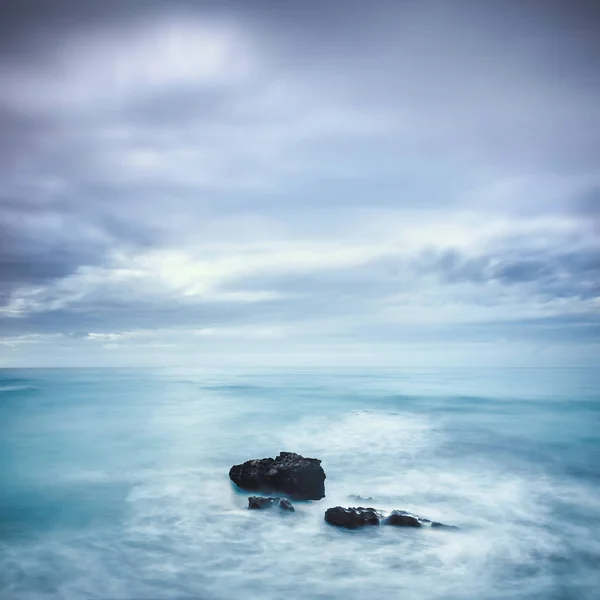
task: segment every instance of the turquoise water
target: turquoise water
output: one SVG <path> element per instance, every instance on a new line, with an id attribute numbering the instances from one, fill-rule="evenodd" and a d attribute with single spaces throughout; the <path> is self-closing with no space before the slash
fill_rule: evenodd
<path id="1" fill-rule="evenodd" d="M 324 599 L 402 598 L 407 599 L 597 599 L 600 587 L 600 375 L 586 369 L 446 369 L 235 372 L 174 370 L 0 370 L 0 597 L 7 600 L 35 598 L 70 599 Z M 246 510 L 247 495 L 234 490 L 227 477 L 230 465 L 247 459 L 274 455 L 283 449 L 321 458 L 327 475 L 325 500 L 298 504 L 293 515 Z M 410 510 L 428 518 L 459 526 L 461 531 L 382 529 L 352 532 L 336 530 L 322 521 L 326 507 L 351 504 L 350 495 L 373 496 L 375 508 Z"/>

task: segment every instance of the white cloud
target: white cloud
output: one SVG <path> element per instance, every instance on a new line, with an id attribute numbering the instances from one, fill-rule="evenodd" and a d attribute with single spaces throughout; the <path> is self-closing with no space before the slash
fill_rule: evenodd
<path id="1" fill-rule="evenodd" d="M 134 25 L 127 23 L 108 32 L 101 29 L 63 40 L 59 52 L 49 56 L 45 66 L 28 70 L 5 68 L 3 75 L 8 96 L 17 104 L 36 110 L 82 111 L 114 109 L 145 94 L 156 93 L 172 88 L 191 86 L 230 86 L 241 82 L 252 70 L 252 47 L 242 32 L 229 25 L 203 22 L 174 16 L 161 22 L 147 21 Z"/>

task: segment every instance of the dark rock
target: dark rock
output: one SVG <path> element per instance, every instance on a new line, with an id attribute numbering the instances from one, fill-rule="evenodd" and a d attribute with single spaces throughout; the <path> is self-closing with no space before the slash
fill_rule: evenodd
<path id="1" fill-rule="evenodd" d="M 325 513 L 325 520 L 330 524 L 350 529 L 354 529 L 369 525 L 379 525 L 381 514 L 373 508 L 365 508 L 361 507 L 355 508 L 345 508 L 338 506 L 328 509 Z"/>
<path id="2" fill-rule="evenodd" d="M 273 497 L 261 497 L 253 496 L 248 498 L 248 509 L 259 509 L 272 508 L 278 506 L 280 509 L 293 512 L 294 508 L 291 502 L 285 498 Z"/>
<path id="3" fill-rule="evenodd" d="M 395 510 L 382 522 L 386 525 L 398 526 L 413 527 L 421 527 L 424 522 L 427 522 L 427 520 L 419 520 L 419 518 L 412 515 L 403 511 L 399 511 Z"/>
<path id="4" fill-rule="evenodd" d="M 429 520 L 401 510 L 395 510 L 388 514 L 385 518 L 383 513 L 373 508 L 344 508 L 340 506 L 328 509 L 325 514 L 325 520 L 329 523 L 333 525 L 354 529 L 367 525 L 377 525 L 381 524 L 400 527 L 412 527 L 416 528 L 425 527 L 454 529 L 458 528 Z"/>
<path id="5" fill-rule="evenodd" d="M 459 529 L 456 527 L 447 525 L 437 522 L 433 522 L 428 519 L 414 515 L 405 511 L 393 510 L 383 522 L 386 525 L 412 527 L 423 527 L 423 526 L 435 528 Z"/>
<path id="6" fill-rule="evenodd" d="M 294 453 L 282 452 L 275 459 L 269 458 L 251 460 L 232 467 L 229 473 L 230 479 L 239 487 L 245 490 L 266 492 L 273 491 L 280 492 L 297 500 L 318 500 L 325 497 L 324 481 L 326 476 L 320 464 L 321 460 L 314 458 L 306 458 Z"/>

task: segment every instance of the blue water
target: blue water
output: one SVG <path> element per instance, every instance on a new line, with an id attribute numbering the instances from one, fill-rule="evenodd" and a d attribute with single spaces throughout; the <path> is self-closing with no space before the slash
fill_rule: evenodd
<path id="1" fill-rule="evenodd" d="M 337 370 L 247 372 L 162 370 L 0 370 L 0 597 L 4 600 L 38 598 L 67 599 L 333 599 L 597 599 L 600 595 L 600 376 L 588 369 L 437 369 L 383 371 Z M 327 475 L 325 500 L 298 504 L 294 514 L 245 510 L 247 494 L 237 492 L 227 479 L 230 465 L 247 459 L 274 455 L 283 449 L 321 458 Z M 354 532 L 336 530 L 322 521 L 326 507 L 353 504 L 350 495 L 373 496 L 375 508 L 409 510 L 428 518 L 459 526 L 460 531 L 408 530 L 386 527 Z"/>

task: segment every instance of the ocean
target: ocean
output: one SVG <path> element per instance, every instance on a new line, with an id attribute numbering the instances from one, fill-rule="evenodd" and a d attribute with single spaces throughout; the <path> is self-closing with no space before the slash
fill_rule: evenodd
<path id="1" fill-rule="evenodd" d="M 590 369 L 361 369 L 265 370 L 107 369 L 0 369 L 0 597 L 4 600 L 50 599 L 147 600 L 176 599 L 344 600 L 387 599 L 421 600 L 594 599 L 600 598 L 600 374 Z M 287 450 L 321 459 L 326 475 L 326 498 L 317 502 L 295 502 L 296 513 L 246 510 L 248 494 L 234 488 L 227 475 L 232 464 L 273 455 Z M 401 509 L 460 528 L 456 530 L 377 527 L 354 531 L 336 529 L 323 521 L 326 507 L 356 505 L 350 494 L 374 498 L 367 504 L 383 510 Z"/>

